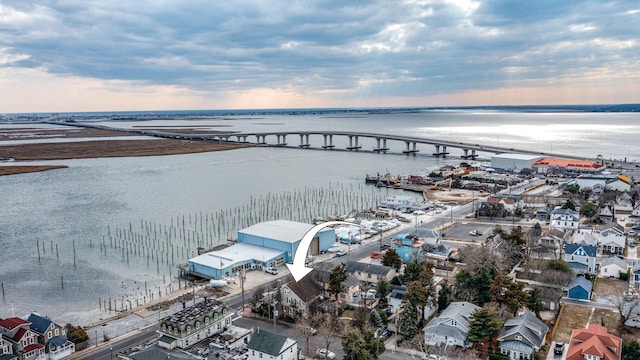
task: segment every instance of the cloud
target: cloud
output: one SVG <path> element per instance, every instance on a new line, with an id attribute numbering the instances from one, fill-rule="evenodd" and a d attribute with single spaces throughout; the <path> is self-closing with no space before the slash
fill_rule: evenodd
<path id="1" fill-rule="evenodd" d="M 640 9 L 631 2 L 585 1 L 542 1 L 404 0 L 395 2 L 381 1 L 280 1 L 240 0 L 232 2 L 149 0 L 118 2 L 87 0 L 6 0 L 0 7 L 0 69 L 9 67 L 29 81 L 38 82 L 34 74 L 44 75 L 43 82 L 55 81 L 61 86 L 77 86 L 79 78 L 108 89 L 118 82 L 120 90 L 130 94 L 149 88 L 169 106 L 194 106 L 217 107 L 221 98 L 225 104 L 247 105 L 240 96 L 272 100 L 251 102 L 258 105 L 321 106 L 357 106 L 363 103 L 419 101 L 430 98 L 450 98 L 453 105 L 463 105 L 471 100 L 466 96 L 455 97 L 451 94 L 477 94 L 495 91 L 497 104 L 504 89 L 515 88 L 550 89 L 568 81 L 576 85 L 586 82 L 596 73 L 601 82 L 618 83 L 617 74 L 640 73 L 639 29 Z M 580 86 L 573 86 L 579 93 L 563 95 L 567 103 L 580 102 Z M 118 109 L 137 105 L 119 100 L 111 104 Z M 0 105 L 29 107 L 27 99 Z M 8 92 L 8 78 L 0 78 L 0 91 Z M 12 86 L 34 87 L 22 82 Z M 166 89 L 181 89 L 178 95 Z"/>

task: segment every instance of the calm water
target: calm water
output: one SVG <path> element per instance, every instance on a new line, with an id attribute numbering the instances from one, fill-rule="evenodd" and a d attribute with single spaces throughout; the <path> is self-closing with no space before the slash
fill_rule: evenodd
<path id="1" fill-rule="evenodd" d="M 133 158 L 112 158 L 43 162 L 55 164 L 67 164 L 71 168 L 37 173 L 0 177 L 0 281 L 4 284 L 5 294 L 0 300 L 0 317 L 12 316 L 12 306 L 18 317 L 37 311 L 61 322 L 88 323 L 105 314 L 98 311 L 98 299 L 139 299 L 147 291 L 164 292 L 177 286 L 175 267 L 168 263 L 169 249 L 161 250 L 161 259 L 147 260 L 146 256 L 129 253 L 128 262 L 121 249 L 110 247 L 109 237 L 125 238 L 129 235 L 115 235 L 117 231 L 141 234 L 145 226 L 161 228 L 184 221 L 186 228 L 202 227 L 202 216 L 221 222 L 214 215 L 226 210 L 249 205 L 257 199 L 290 193 L 328 189 L 338 193 L 362 193 L 373 198 L 387 195 L 363 184 L 364 174 L 389 171 L 394 174 L 420 173 L 460 159 L 436 159 L 429 156 L 411 156 L 286 149 L 261 148 L 199 154 Z M 279 115 L 185 121 L 103 122 L 115 127 L 191 125 L 210 126 L 215 129 L 240 131 L 331 130 L 359 131 L 416 136 L 580 155 L 635 160 L 640 160 L 640 147 L 637 143 L 640 126 L 638 115 L 630 113 L 536 113 L 451 111 L 401 114 L 337 116 Z M 174 263 L 185 262 L 190 255 L 175 251 Z M 227 228 L 232 226 L 233 211 L 224 217 Z M 176 249 L 183 246 L 182 241 L 170 240 Z M 287 139 L 292 144 L 299 142 L 298 137 Z M 404 144 L 388 144 L 396 147 L 399 152 Z M 363 148 L 373 147 L 373 143 L 364 142 Z M 423 153 L 430 153 L 433 149 L 424 147 Z M 193 251 L 196 245 L 185 246 Z M 100 244 L 107 243 L 106 251 Z M 160 230 L 156 237 L 164 236 Z"/>

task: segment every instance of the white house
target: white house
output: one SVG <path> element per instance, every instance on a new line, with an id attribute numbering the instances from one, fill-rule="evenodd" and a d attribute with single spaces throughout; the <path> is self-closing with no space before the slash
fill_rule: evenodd
<path id="1" fill-rule="evenodd" d="M 566 244 L 565 247 L 564 259 L 571 267 L 574 272 L 578 274 L 583 274 L 587 273 L 594 274 L 596 270 L 596 260 L 597 248 L 593 246 L 578 244 Z"/>
<path id="2" fill-rule="evenodd" d="M 471 314 L 480 307 L 468 302 L 453 302 L 438 316 L 433 318 L 424 328 L 425 340 L 426 345 L 436 346 L 444 344 L 448 346 L 468 346 L 467 337 L 469 329 L 469 323 L 471 319 Z"/>
<path id="3" fill-rule="evenodd" d="M 597 240 L 595 235 L 591 233 L 579 231 L 580 232 L 575 232 L 571 237 L 569 243 L 572 244 L 582 244 L 592 246 L 597 246 L 598 244 Z"/>
<path id="4" fill-rule="evenodd" d="M 610 234 L 605 236 L 601 236 L 599 242 L 603 252 L 613 254 L 623 254 L 625 247 L 626 243 L 626 239 L 624 235 Z"/>
<path id="5" fill-rule="evenodd" d="M 215 300 L 207 300 L 186 308 L 161 320 L 158 332 L 163 335 L 158 341 L 158 345 L 163 348 L 172 349 L 177 347 L 185 349 L 212 335 L 223 332 L 224 328 L 231 325 L 232 317 L 232 313 L 226 304 Z"/>
<path id="6" fill-rule="evenodd" d="M 558 207 L 551 211 L 550 216 L 550 221 L 549 228 L 570 229 L 578 229 L 580 218 L 579 212 L 572 210 Z"/>
<path id="7" fill-rule="evenodd" d="M 628 265 L 625 261 L 615 256 L 605 258 L 601 261 L 599 269 L 598 277 L 612 277 L 619 278 L 621 273 L 627 273 Z"/>
<path id="8" fill-rule="evenodd" d="M 284 336 L 272 333 L 259 328 L 255 328 L 254 333 L 247 346 L 248 350 L 248 360 L 272 359 L 285 360 L 293 360 L 298 359 L 298 346 L 297 341 Z"/>

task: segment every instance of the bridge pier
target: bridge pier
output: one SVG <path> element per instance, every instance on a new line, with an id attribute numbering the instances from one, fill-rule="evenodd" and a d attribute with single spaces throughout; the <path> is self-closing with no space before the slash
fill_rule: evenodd
<path id="1" fill-rule="evenodd" d="M 407 154 L 416 153 L 420 151 L 417 149 L 416 142 L 406 141 L 405 140 L 406 146 L 406 150 L 402 152 L 405 154 Z M 412 144 L 412 146 L 410 149 L 410 145 Z"/>
<path id="2" fill-rule="evenodd" d="M 442 155 L 443 156 L 445 156 L 449 154 L 447 151 L 446 145 L 441 145 L 437 144 L 433 146 L 435 146 L 436 152 L 431 155 L 438 157 Z M 440 151 L 440 147 L 442 146 L 442 151 Z"/>
<path id="3" fill-rule="evenodd" d="M 324 145 L 321 147 L 324 149 L 330 149 L 335 147 L 333 144 L 333 135 L 331 134 L 323 134 L 324 140 Z M 329 142 L 326 141 L 329 140 Z"/>
<path id="4" fill-rule="evenodd" d="M 358 136 L 350 135 L 349 136 L 349 147 L 346 148 L 349 150 L 357 150 L 363 147 L 358 144 Z M 354 147 L 353 140 L 355 140 L 355 145 Z"/>
<path id="5" fill-rule="evenodd" d="M 286 134 L 282 134 L 280 135 L 276 135 L 277 139 L 277 146 L 286 146 Z"/>
<path id="6" fill-rule="evenodd" d="M 373 149 L 374 152 L 385 152 L 389 150 L 389 149 L 387 146 L 387 139 L 385 138 L 376 138 L 377 145 L 376 148 Z M 380 145 L 381 139 L 382 141 L 382 148 Z"/>
<path id="7" fill-rule="evenodd" d="M 463 151 L 464 151 L 464 155 L 460 156 L 464 159 L 474 159 L 478 156 L 476 153 L 475 149 L 471 149 L 471 154 L 468 153 L 470 149 L 464 148 Z"/>
<path id="8" fill-rule="evenodd" d="M 303 148 L 307 148 L 310 147 L 309 138 L 309 134 L 299 134 L 300 138 L 300 142 L 299 147 Z"/>
<path id="9" fill-rule="evenodd" d="M 264 135 L 256 134 L 256 138 L 257 144 L 266 144 L 266 135 Z"/>
<path id="10" fill-rule="evenodd" d="M 245 143 L 247 142 L 247 136 L 239 135 L 237 136 L 236 137 L 238 142 Z"/>

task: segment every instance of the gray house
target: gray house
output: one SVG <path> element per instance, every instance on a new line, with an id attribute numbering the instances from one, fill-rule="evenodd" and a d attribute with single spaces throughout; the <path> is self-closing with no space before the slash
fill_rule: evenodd
<path id="1" fill-rule="evenodd" d="M 514 360 L 519 359 L 533 359 L 533 353 L 539 351 L 544 343 L 546 335 L 548 331 L 548 327 L 531 312 L 525 312 L 514 317 L 506 321 L 502 331 L 498 337 L 501 353 Z"/>
<path id="2" fill-rule="evenodd" d="M 468 302 L 453 302 L 438 316 L 433 318 L 423 329 L 425 336 L 425 344 L 433 346 L 445 345 L 450 346 L 466 346 L 470 345 L 467 341 L 467 337 L 471 315 L 475 311 L 480 307 Z"/>

